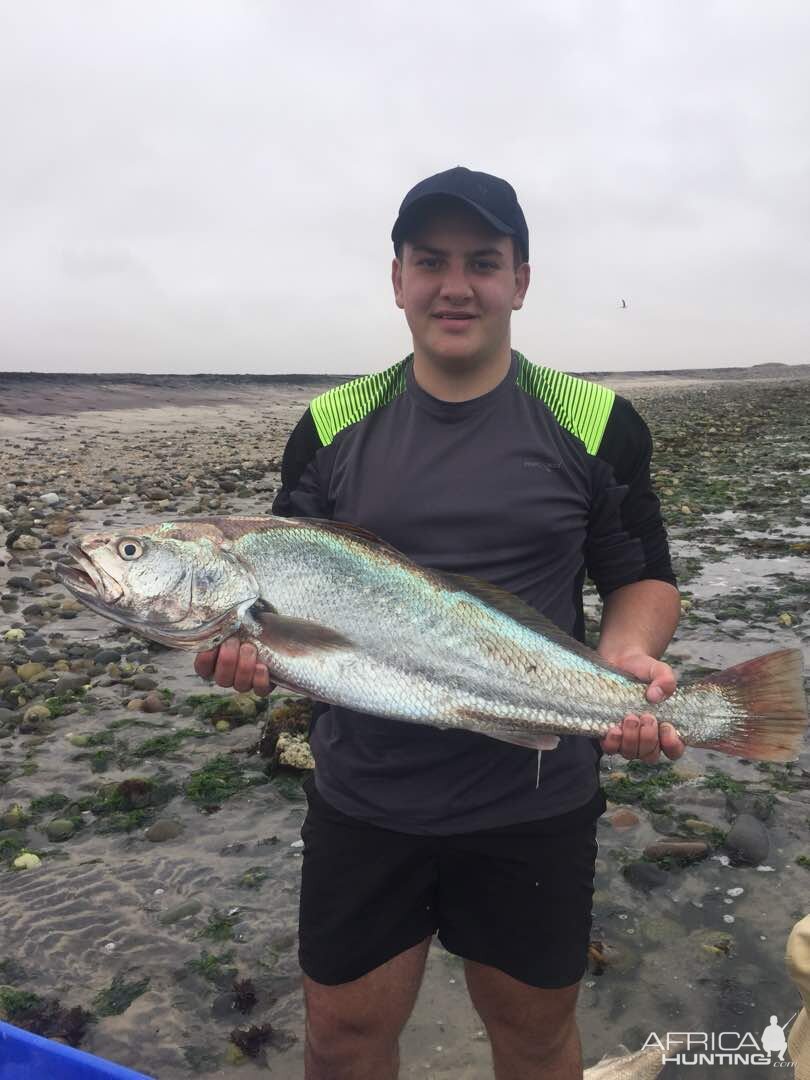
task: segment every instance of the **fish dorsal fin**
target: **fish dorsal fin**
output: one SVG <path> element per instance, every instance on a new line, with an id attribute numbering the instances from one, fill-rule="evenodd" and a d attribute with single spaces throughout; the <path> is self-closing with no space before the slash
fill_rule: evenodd
<path id="1" fill-rule="evenodd" d="M 437 576 L 449 590 L 467 592 L 490 607 L 514 620 L 523 626 L 545 637 L 569 651 L 581 656 L 601 668 L 633 679 L 634 677 L 603 660 L 596 652 L 567 634 L 554 623 L 512 593 L 475 578 L 451 573 L 437 572 Z"/>
<path id="2" fill-rule="evenodd" d="M 403 554 L 375 533 L 353 524 L 336 520 L 307 518 L 303 519 L 286 518 L 286 522 L 294 522 L 304 527 L 315 526 L 321 531 L 330 532 L 342 539 L 354 539 L 394 554 L 401 559 L 407 558 Z"/>

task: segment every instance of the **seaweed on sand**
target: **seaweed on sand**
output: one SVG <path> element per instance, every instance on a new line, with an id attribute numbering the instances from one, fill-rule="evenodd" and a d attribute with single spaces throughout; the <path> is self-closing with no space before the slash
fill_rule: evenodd
<path id="1" fill-rule="evenodd" d="M 56 999 L 44 999 L 33 993 L 2 986 L 0 990 L 0 1009 L 10 1022 L 35 1034 L 48 1038 L 62 1038 L 73 1047 L 79 1046 L 86 1032 L 88 1024 L 94 1021 L 93 1015 L 79 1006 L 66 1008 Z"/>
<path id="2" fill-rule="evenodd" d="M 242 1014 L 246 1014 L 250 1012 L 257 1002 L 257 996 L 254 984 L 248 977 L 244 979 L 234 979 L 233 985 L 234 999 L 234 1005 Z"/>
<path id="3" fill-rule="evenodd" d="M 185 795 L 203 810 L 212 811 L 218 809 L 222 802 L 249 787 L 268 782 L 264 775 L 246 775 L 238 762 L 231 757 L 220 755 L 211 759 L 200 769 L 191 774 L 185 786 Z"/>
<path id="4" fill-rule="evenodd" d="M 146 977 L 140 980 L 127 982 L 124 976 L 119 974 L 114 977 L 109 987 L 99 992 L 94 999 L 93 1003 L 98 1015 L 103 1017 L 123 1014 L 132 1002 L 144 993 L 150 984 L 150 978 Z"/>
<path id="5" fill-rule="evenodd" d="M 669 765 L 646 765 L 639 761 L 630 761 L 625 773 L 617 777 L 608 777 L 601 782 L 607 798 L 613 802 L 638 804 L 652 812 L 664 812 L 667 808 L 662 794 L 672 787 L 684 782 L 684 778 Z"/>
<path id="6" fill-rule="evenodd" d="M 245 1028 L 236 1028 L 231 1031 L 229 1038 L 239 1050 L 247 1056 L 253 1058 L 257 1057 L 263 1046 L 269 1042 L 273 1034 L 273 1027 L 268 1023 L 260 1025 L 255 1025 Z"/>

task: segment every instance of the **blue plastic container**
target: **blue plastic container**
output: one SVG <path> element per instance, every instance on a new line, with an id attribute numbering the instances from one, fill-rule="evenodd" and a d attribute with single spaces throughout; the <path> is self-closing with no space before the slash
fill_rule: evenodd
<path id="1" fill-rule="evenodd" d="M 30 1033 L 7 1023 L 0 1022 L 0 1080 L 152 1080 L 152 1078 L 96 1056 Z"/>

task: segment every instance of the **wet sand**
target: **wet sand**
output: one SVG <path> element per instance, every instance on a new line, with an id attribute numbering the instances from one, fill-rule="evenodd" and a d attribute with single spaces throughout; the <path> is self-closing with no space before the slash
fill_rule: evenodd
<path id="1" fill-rule="evenodd" d="M 295 942 L 303 797 L 295 775 L 266 776 L 268 762 L 255 751 L 263 721 L 262 702 L 212 724 L 210 703 L 187 700 L 214 691 L 192 673 L 190 655 L 149 646 L 84 609 L 77 610 L 49 572 L 70 539 L 103 523 L 114 525 L 206 513 L 267 513 L 277 486 L 283 442 L 311 396 L 327 385 L 310 382 L 123 380 L 13 380 L 5 375 L 0 388 L 0 540 L 33 535 L 30 547 L 0 549 L 0 830 L 0 984 L 95 1013 L 81 1046 L 166 1080 L 196 1075 L 301 1077 L 303 1021 Z M 603 762 L 611 808 L 600 824 L 592 962 L 580 996 L 579 1021 L 588 1065 L 621 1042 L 636 1050 L 651 1031 L 762 1031 L 773 1012 L 784 1022 L 798 1005 L 782 970 L 782 953 L 789 928 L 808 908 L 810 869 L 795 860 L 810 857 L 810 746 L 795 765 L 766 767 L 692 750 L 674 767 L 630 767 L 621 759 Z M 805 371 L 760 374 L 604 376 L 604 381 L 633 398 L 656 437 L 655 468 L 685 600 L 684 618 L 667 657 L 684 680 L 775 648 L 799 646 L 810 661 L 810 379 Z M 402 1076 L 470 1080 L 491 1076 L 488 1042 L 467 997 L 461 962 L 434 944 L 419 1001 L 402 1040 Z M 663 864 L 661 881 L 639 889 L 646 845 L 673 836 L 706 842 L 709 855 L 692 865 Z M 770 849 L 758 866 L 732 865 L 723 840 L 742 810 L 758 813 Z M 216 756 L 229 760 L 242 789 L 208 812 L 190 797 L 194 778 Z M 258 1058 L 237 1062 L 228 1034 L 236 1027 L 267 1023 L 275 1033 Z M 111 806 L 117 783 L 136 777 L 151 781 L 146 805 Z M 246 1015 L 234 1008 L 233 974 L 253 981 L 258 1001 Z M 101 1015 L 115 979 L 138 995 L 118 1015 Z M 717 1065 L 688 1068 L 694 1080 L 739 1076 L 740 1068 Z M 21 850 L 38 853 L 42 865 L 30 871 L 10 869 Z M 176 837 L 147 840 L 147 830 L 160 820 L 176 825 Z M 69 838 L 52 841 L 45 830 L 54 819 L 72 822 Z M 587 594 L 590 632 L 598 620 L 597 599 Z M 156 712 L 137 707 L 152 693 Z"/>

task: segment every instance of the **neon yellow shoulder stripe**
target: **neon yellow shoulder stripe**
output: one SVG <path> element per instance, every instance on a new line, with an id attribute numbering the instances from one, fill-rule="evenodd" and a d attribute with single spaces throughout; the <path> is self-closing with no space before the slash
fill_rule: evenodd
<path id="1" fill-rule="evenodd" d="M 383 371 L 359 377 L 325 392 L 311 401 L 310 408 L 317 432 L 323 446 L 329 445 L 340 431 L 362 419 L 376 409 L 387 404 L 405 390 L 405 367 L 409 356 Z"/>
<path id="2" fill-rule="evenodd" d="M 607 387 L 552 369 L 533 364 L 518 352 L 518 367 L 517 384 L 527 393 L 542 400 L 552 412 L 560 425 L 583 442 L 588 453 L 597 454 L 615 399 L 615 392 Z"/>

